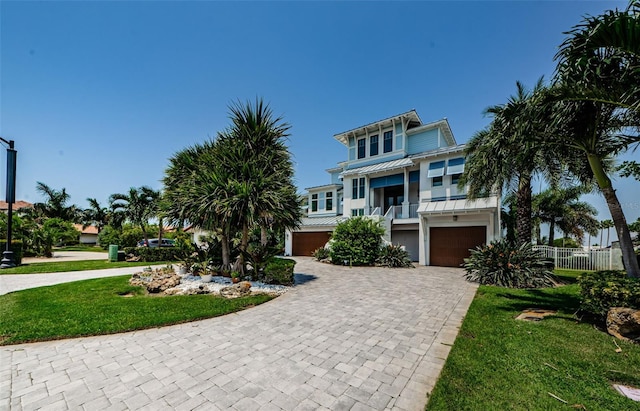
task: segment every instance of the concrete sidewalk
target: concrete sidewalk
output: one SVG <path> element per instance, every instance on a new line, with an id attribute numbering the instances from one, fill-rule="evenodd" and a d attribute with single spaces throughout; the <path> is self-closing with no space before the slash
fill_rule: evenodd
<path id="1" fill-rule="evenodd" d="M 296 278 L 300 283 L 292 291 L 267 303 L 235 314 L 186 324 L 122 334 L 0 347 L 0 410 L 138 409 L 157 410 L 317 410 L 422 410 L 441 370 L 462 320 L 475 293 L 476 285 L 465 282 L 461 269 L 426 267 L 411 269 L 357 268 L 333 266 L 297 257 Z"/>

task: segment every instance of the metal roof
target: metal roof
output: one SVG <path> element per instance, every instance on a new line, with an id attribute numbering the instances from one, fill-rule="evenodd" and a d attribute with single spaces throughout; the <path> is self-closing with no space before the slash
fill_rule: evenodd
<path id="1" fill-rule="evenodd" d="M 419 206 L 417 212 L 420 214 L 460 214 L 497 209 L 498 207 L 498 198 L 494 196 L 490 197 L 473 200 L 465 199 L 440 201 L 422 202 Z"/>
<path id="2" fill-rule="evenodd" d="M 340 216 L 327 216 L 325 217 L 308 217 L 302 218 L 301 223 L 301 228 L 311 226 L 336 226 L 340 222 L 346 219 L 348 217 Z"/>
<path id="3" fill-rule="evenodd" d="M 389 171 L 395 169 L 402 168 L 413 165 L 413 161 L 409 158 L 404 158 L 375 164 L 347 170 L 340 174 L 343 176 L 352 175 L 358 174 L 358 175 L 375 173 L 380 172 Z"/>
<path id="4" fill-rule="evenodd" d="M 340 133 L 334 135 L 334 138 L 343 144 L 348 145 L 347 139 L 349 135 L 354 135 L 361 131 L 365 131 L 366 129 L 371 128 L 380 124 L 391 122 L 395 119 L 407 118 L 411 121 L 417 122 L 421 126 L 422 122 L 415 109 L 412 110 L 393 116 L 377 121 Z"/>

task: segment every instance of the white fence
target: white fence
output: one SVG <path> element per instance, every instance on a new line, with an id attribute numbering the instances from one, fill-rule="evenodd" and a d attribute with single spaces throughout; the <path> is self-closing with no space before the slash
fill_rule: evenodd
<path id="1" fill-rule="evenodd" d="M 538 251 L 546 258 L 554 262 L 554 268 L 591 271 L 602 270 L 623 270 L 621 250 L 616 248 L 602 249 L 593 249 L 587 250 L 572 248 L 563 248 L 537 245 L 532 248 Z"/>

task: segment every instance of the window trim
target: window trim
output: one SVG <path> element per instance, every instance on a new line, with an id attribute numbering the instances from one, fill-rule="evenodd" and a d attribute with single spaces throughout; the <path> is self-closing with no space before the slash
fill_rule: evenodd
<path id="1" fill-rule="evenodd" d="M 434 176 L 432 179 L 432 187 L 442 187 L 443 185 L 443 176 Z"/>
<path id="2" fill-rule="evenodd" d="M 311 212 L 317 212 L 318 210 L 318 195 L 317 193 L 311 195 Z"/>

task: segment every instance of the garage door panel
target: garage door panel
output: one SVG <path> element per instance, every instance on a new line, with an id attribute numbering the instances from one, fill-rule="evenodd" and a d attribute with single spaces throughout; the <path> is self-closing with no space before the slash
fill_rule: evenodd
<path id="1" fill-rule="evenodd" d="M 430 227 L 430 265 L 457 267 L 464 263 L 464 259 L 470 256 L 470 250 L 486 242 L 486 227 L 482 226 L 472 226 L 468 227 Z"/>
<path id="2" fill-rule="evenodd" d="M 311 256 L 316 249 L 324 246 L 329 239 L 332 232 L 294 232 L 292 238 L 292 254 L 295 256 Z"/>

